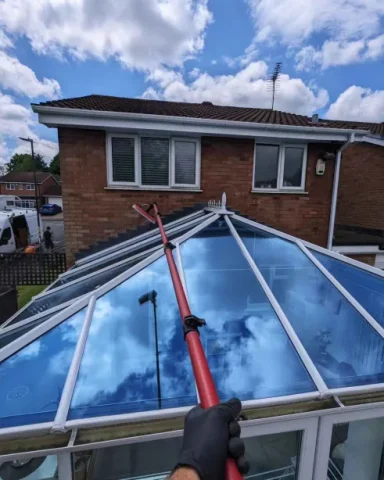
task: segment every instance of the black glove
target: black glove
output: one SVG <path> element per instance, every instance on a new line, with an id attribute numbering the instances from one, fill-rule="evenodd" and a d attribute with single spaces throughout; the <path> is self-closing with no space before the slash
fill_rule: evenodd
<path id="1" fill-rule="evenodd" d="M 185 466 L 195 469 L 201 480 L 225 480 L 225 465 L 228 455 L 233 456 L 241 473 L 247 473 L 249 466 L 244 457 L 245 446 L 240 437 L 240 426 L 236 419 L 239 415 L 241 410 L 241 403 L 239 399 L 234 398 L 225 403 L 210 408 L 204 409 L 199 405 L 190 410 L 185 419 L 182 451 L 176 469 Z"/>

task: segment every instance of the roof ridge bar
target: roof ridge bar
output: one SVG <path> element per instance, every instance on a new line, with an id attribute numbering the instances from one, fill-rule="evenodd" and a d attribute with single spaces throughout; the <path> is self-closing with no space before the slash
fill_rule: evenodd
<path id="1" fill-rule="evenodd" d="M 111 259 L 123 253 L 127 253 L 145 245 L 150 245 L 153 241 L 157 239 L 161 240 L 161 236 L 160 233 L 157 233 L 151 237 L 146 239 L 139 246 L 139 242 L 122 249 L 118 249 L 118 250 L 102 257 L 98 258 L 93 261 L 80 266 L 62 274 L 60 278 L 64 276 L 69 276 L 77 272 L 86 271 L 89 267 L 103 263 L 106 260 Z M 193 226 L 196 224 L 203 223 L 204 219 L 211 218 L 215 213 L 209 213 L 211 214 L 205 215 L 201 218 L 199 217 L 192 220 L 181 225 L 176 226 L 167 232 L 169 234 L 173 234 L 185 229 L 189 226 Z"/>
<path id="2" fill-rule="evenodd" d="M 124 241 L 117 245 L 112 246 L 78 260 L 74 264 L 81 266 L 87 264 L 89 259 L 101 257 L 106 253 L 112 253 L 119 250 L 122 246 L 129 246 L 137 242 L 152 236 L 159 233 L 158 227 L 154 229 L 137 236 L 136 236 Z M 169 223 L 163 227 L 167 230 L 185 222 L 186 223 L 195 218 L 199 218 L 200 216 L 204 216 L 205 208 L 191 214 Z"/>
<path id="3" fill-rule="evenodd" d="M 246 224 L 284 239 L 295 243 L 299 240 L 302 244 L 311 249 L 323 254 L 334 258 L 342 262 L 347 264 L 352 265 L 364 271 L 365 270 L 377 276 L 384 277 L 384 271 L 340 254 L 332 250 L 329 250 L 325 248 L 320 246 L 285 233 L 251 220 L 245 218 L 238 215 L 233 215 L 232 218 L 237 221 Z"/>
<path id="4" fill-rule="evenodd" d="M 89 301 L 86 314 L 71 362 L 63 389 L 61 397 L 51 431 L 54 432 L 64 432 L 71 401 L 75 387 L 88 336 L 96 303 L 96 297 L 92 296 Z"/>
<path id="5" fill-rule="evenodd" d="M 42 317 L 51 314 L 49 313 L 54 313 L 63 308 L 63 309 L 72 304 L 74 299 L 55 306 L 51 308 L 33 315 L 17 322 L 11 325 L 12 321 L 23 311 L 23 309 L 19 310 L 2 325 L 0 327 L 0 336 L 5 333 L 17 328 L 19 326 L 23 326 L 29 323 L 37 320 Z M 33 303 L 31 301 L 29 304 Z"/>
<path id="6" fill-rule="evenodd" d="M 88 305 L 89 300 L 93 295 L 98 298 L 140 271 L 148 265 L 160 258 L 164 253 L 162 248 L 129 269 L 128 269 L 113 279 L 81 297 L 74 303 L 45 322 L 39 325 L 0 350 L 0 363 L 34 340 L 64 321 L 72 315 Z M 219 218 L 219 215 L 214 215 L 200 224 L 196 226 L 175 240 L 181 243 L 188 239 L 196 233 L 208 226 Z"/>
<path id="7" fill-rule="evenodd" d="M 329 390 L 318 370 L 304 347 L 288 319 L 279 304 L 276 298 L 244 244 L 238 233 L 229 218 L 225 215 L 223 215 L 232 234 L 240 248 L 268 299 L 278 318 L 289 338 L 319 392 L 321 398 L 329 396 Z"/>
<path id="8" fill-rule="evenodd" d="M 334 286 L 347 300 L 362 316 L 376 331 L 384 339 L 384 329 L 367 311 L 337 280 L 316 258 L 300 240 L 297 240 L 296 243 L 301 250 L 324 275 Z"/>

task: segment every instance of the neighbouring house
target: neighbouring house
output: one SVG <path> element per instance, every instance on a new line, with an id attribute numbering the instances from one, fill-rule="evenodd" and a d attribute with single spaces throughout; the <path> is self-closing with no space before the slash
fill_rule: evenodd
<path id="1" fill-rule="evenodd" d="M 45 203 L 50 204 L 55 204 L 61 206 L 59 207 L 63 207 L 62 194 L 62 189 L 60 184 L 52 184 L 47 187 L 44 192 L 45 202 Z"/>
<path id="2" fill-rule="evenodd" d="M 336 218 L 334 250 L 360 259 L 364 258 L 365 262 L 378 267 L 384 270 L 384 225 L 383 188 L 384 171 L 383 150 L 380 146 L 354 145 L 348 149 L 348 160 L 341 163 L 338 205 Z M 384 136 L 384 122 L 376 132 Z"/>
<path id="3" fill-rule="evenodd" d="M 138 218 L 131 208 L 133 203 L 158 202 L 163 213 L 167 214 L 180 208 L 220 198 L 223 191 L 227 193 L 229 206 L 260 222 L 322 246 L 332 247 L 337 203 L 339 170 L 342 156 L 344 169 L 356 155 L 377 155 L 378 161 L 384 161 L 384 124 L 326 120 L 264 109 L 218 106 L 208 102 L 196 104 L 90 95 L 83 97 L 32 104 L 41 124 L 58 129 L 60 151 L 66 243 L 69 264 L 95 244 L 109 239 L 137 226 Z"/>
<path id="4" fill-rule="evenodd" d="M 31 208 L 35 207 L 36 200 L 35 202 L 36 195 L 35 191 L 34 176 L 33 172 L 10 172 L 0 178 L 0 195 L 14 195 L 19 197 L 23 202 L 23 206 L 27 208 Z M 45 203 L 44 199 L 46 196 L 45 191 L 51 186 L 60 186 L 60 183 L 54 175 L 48 172 L 40 172 L 36 172 L 37 195 L 40 204 Z"/>

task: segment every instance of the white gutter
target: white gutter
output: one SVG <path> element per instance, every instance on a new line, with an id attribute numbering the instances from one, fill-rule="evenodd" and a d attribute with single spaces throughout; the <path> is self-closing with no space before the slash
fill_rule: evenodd
<path id="1" fill-rule="evenodd" d="M 229 136 L 233 135 L 255 137 L 255 136 L 292 138 L 296 139 L 346 142 L 351 134 L 351 129 L 308 126 L 298 126 L 222 120 L 147 114 L 119 112 L 111 112 L 70 108 L 50 107 L 31 104 L 33 111 L 39 114 L 39 122 L 50 127 L 58 127 L 73 126 L 85 128 L 119 129 L 154 130 L 170 131 L 184 133 L 197 133 L 215 135 L 224 135 Z M 368 130 L 354 130 L 354 133 L 362 138 L 369 135 Z"/>
<path id="2" fill-rule="evenodd" d="M 351 133 L 348 141 L 342 145 L 340 149 L 337 152 L 335 167 L 334 176 L 332 195 L 331 204 L 331 209 L 329 222 L 328 237 L 327 248 L 332 250 L 334 231 L 335 221 L 337 205 L 337 201 L 339 182 L 342 153 L 351 143 L 355 142 L 355 133 Z"/>
<path id="3" fill-rule="evenodd" d="M 332 251 L 345 255 L 355 254 L 359 255 L 360 254 L 380 254 L 384 255 L 384 250 L 380 250 L 379 245 L 355 245 L 357 246 L 350 245 L 347 245 L 343 246 L 334 246 L 332 247 Z"/>

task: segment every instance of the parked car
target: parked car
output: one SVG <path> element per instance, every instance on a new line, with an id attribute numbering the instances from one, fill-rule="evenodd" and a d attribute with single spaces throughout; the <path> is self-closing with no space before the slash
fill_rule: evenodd
<path id="1" fill-rule="evenodd" d="M 58 205 L 56 204 L 44 204 L 40 209 L 40 214 L 43 215 L 55 215 L 62 212 L 62 208 Z"/>

